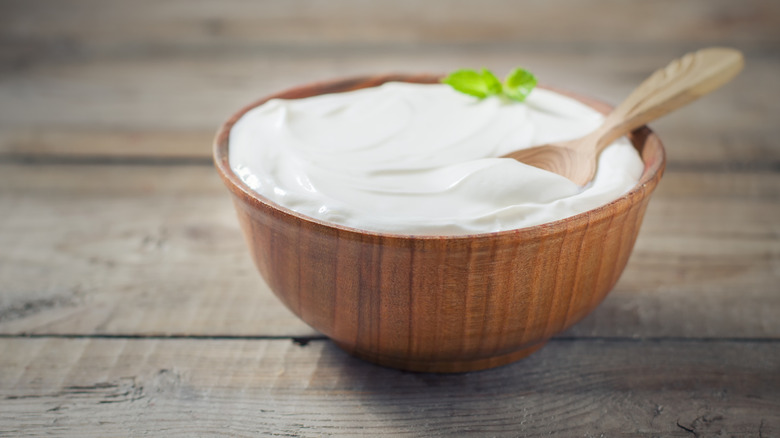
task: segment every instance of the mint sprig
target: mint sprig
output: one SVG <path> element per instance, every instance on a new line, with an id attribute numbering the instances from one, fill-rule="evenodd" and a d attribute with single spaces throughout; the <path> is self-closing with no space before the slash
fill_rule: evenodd
<path id="1" fill-rule="evenodd" d="M 502 96 L 520 102 L 524 101 L 536 85 L 537 81 L 533 74 L 523 68 L 516 68 L 506 77 L 503 83 L 489 70 L 483 69 L 479 72 L 474 70 L 462 69 L 452 72 L 441 81 L 451 86 L 457 91 L 480 98 L 492 96 Z"/>
<path id="2" fill-rule="evenodd" d="M 449 74 L 442 82 L 451 86 L 460 92 L 480 98 L 484 98 L 492 95 L 496 95 L 502 92 L 502 85 L 498 78 L 493 73 L 484 68 L 480 73 L 474 70 L 462 69 Z"/>

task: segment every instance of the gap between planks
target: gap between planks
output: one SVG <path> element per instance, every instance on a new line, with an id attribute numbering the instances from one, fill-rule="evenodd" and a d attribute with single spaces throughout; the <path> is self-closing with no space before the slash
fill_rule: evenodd
<path id="1" fill-rule="evenodd" d="M 321 341 L 328 341 L 329 337 L 322 335 L 296 336 L 274 335 L 174 335 L 116 334 L 66 334 L 45 333 L 41 334 L 33 333 L 28 334 L 24 333 L 16 334 L 0 333 L 0 339 L 74 339 L 139 340 L 201 340 L 205 341 L 220 340 L 255 341 L 270 341 L 289 340 L 296 344 L 306 345 L 310 342 Z M 694 337 L 672 336 L 578 336 L 562 335 L 551 338 L 548 342 L 617 342 L 640 343 L 688 342 L 697 343 L 764 343 L 769 344 L 780 343 L 780 337 L 757 338 L 723 337 Z"/>
<path id="2" fill-rule="evenodd" d="M 0 165 L 38 166 L 36 165 L 89 166 L 168 166 L 174 167 L 189 166 L 197 167 L 213 166 L 213 159 L 209 156 L 132 156 L 110 155 L 91 155 L 87 156 L 71 155 L 56 155 L 0 153 Z M 737 162 L 707 162 L 667 161 L 666 172 L 709 173 L 780 173 L 780 161 L 770 160 L 763 161 Z"/>

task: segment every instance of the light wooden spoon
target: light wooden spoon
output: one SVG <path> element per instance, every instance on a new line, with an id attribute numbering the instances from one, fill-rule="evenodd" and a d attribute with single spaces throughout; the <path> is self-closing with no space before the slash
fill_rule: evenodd
<path id="1" fill-rule="evenodd" d="M 627 98 L 608 115 L 601 126 L 586 136 L 577 139 L 515 151 L 504 156 L 561 175 L 582 186 L 591 181 L 595 174 L 598 157 L 602 150 L 618 138 L 643 125 L 687 104 L 727 83 L 740 72 L 744 64 L 743 56 L 738 50 L 727 48 L 708 48 L 687 54 L 655 72 L 632 92 Z"/>

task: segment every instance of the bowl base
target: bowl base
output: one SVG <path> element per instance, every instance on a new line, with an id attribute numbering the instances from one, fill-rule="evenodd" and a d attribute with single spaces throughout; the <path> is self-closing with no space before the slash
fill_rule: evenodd
<path id="1" fill-rule="evenodd" d="M 357 350 L 346 345 L 334 341 L 335 344 L 351 355 L 382 366 L 414 372 L 449 373 L 458 373 L 483 370 L 505 365 L 527 357 L 545 345 L 546 341 L 503 355 L 477 359 L 448 361 L 420 361 L 403 358 L 382 356 Z"/>

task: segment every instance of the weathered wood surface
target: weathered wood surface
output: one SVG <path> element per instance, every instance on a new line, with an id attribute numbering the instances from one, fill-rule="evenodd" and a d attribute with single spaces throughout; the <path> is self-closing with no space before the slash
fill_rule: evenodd
<path id="1" fill-rule="evenodd" d="M 328 52 L 297 56 L 282 54 L 277 56 L 211 55 L 178 58 L 102 59 L 34 67 L 4 77 L 0 84 L 0 154 L 2 160 L 57 156 L 89 158 L 94 156 L 183 158 L 207 160 L 216 127 L 238 108 L 262 96 L 302 83 L 336 77 L 396 70 L 442 72 L 466 65 L 487 66 L 504 73 L 520 62 L 534 70 L 543 81 L 615 103 L 621 100 L 652 71 L 684 53 L 681 49 L 671 48 L 655 52 L 594 55 L 590 53 L 552 54 L 547 52 L 511 50 L 501 52 L 367 53 L 332 54 Z M 780 151 L 775 141 L 776 127 L 765 121 L 780 119 L 780 104 L 776 93 L 754 85 L 759 83 L 772 84 L 780 67 L 780 56 L 768 57 L 748 51 L 745 72 L 718 92 L 653 124 L 669 148 L 671 163 L 760 163 L 778 166 Z M 577 65 L 576 76 L 568 70 Z"/>
<path id="2" fill-rule="evenodd" d="M 260 434 L 290 436 L 627 436 L 702 436 L 776 437 L 780 435 L 780 344 L 757 342 L 716 342 L 664 341 L 659 342 L 556 340 L 528 359 L 490 371 L 453 375 L 405 373 L 378 367 L 350 357 L 326 341 L 313 341 L 303 347 L 287 340 L 154 340 L 56 339 L 0 339 L 0 436 L 38 436 L 50 433 L 75 436 L 256 436 Z"/>
<path id="3" fill-rule="evenodd" d="M 4 186 L 0 188 L 0 211 L 4 211 L 0 244 L 0 334 L 29 333 L 140 335 L 308 336 L 316 333 L 286 310 L 261 281 L 248 256 L 226 189 L 210 166 L 38 165 L 0 165 Z M 632 258 L 618 285 L 598 310 L 565 336 L 780 338 L 780 221 L 780 173 L 723 173 L 669 171 L 652 199 Z"/>
<path id="4" fill-rule="evenodd" d="M 280 46 L 336 45 L 347 48 L 368 44 L 472 44 L 486 42 L 518 42 L 527 45 L 558 43 L 568 48 L 576 44 L 603 43 L 615 46 L 633 44 L 645 46 L 674 45 L 715 41 L 759 45 L 776 41 L 780 33 L 775 25 L 780 8 L 776 2 L 761 0 L 744 0 L 738 3 L 727 0 L 690 1 L 683 4 L 674 0 L 661 0 L 634 5 L 618 0 L 595 0 L 585 3 L 575 0 L 550 0 L 543 2 L 518 2 L 511 0 L 485 0 L 479 3 L 435 1 L 421 3 L 415 0 L 367 3 L 360 0 L 292 0 L 277 2 L 248 2 L 229 0 L 221 2 L 174 0 L 163 5 L 153 0 L 139 0 L 131 4 L 118 0 L 38 0 L 32 4 L 25 0 L 3 0 L 2 36 L 20 43 L 29 43 L 16 48 L 20 52 L 47 53 L 46 49 L 63 52 L 63 46 L 75 49 L 71 54 L 114 54 L 112 48 L 136 48 L 119 54 L 150 54 L 152 48 L 172 48 L 179 51 L 187 47 L 201 46 L 213 49 L 253 49 Z"/>
<path id="5" fill-rule="evenodd" d="M 367 2 L 356 0 L 249 2 L 238 1 L 0 0 L 0 436 L 255 435 L 325 436 L 416 435 L 591 436 L 780 436 L 780 241 L 780 89 L 775 85 L 780 65 L 780 2 L 765 0 L 712 0 L 627 2 L 620 0 L 517 2 L 512 0 Z M 502 72 L 523 63 L 548 83 L 616 103 L 651 71 L 684 52 L 711 45 L 735 46 L 746 54 L 746 70 L 731 85 L 654 125 L 669 149 L 669 167 L 649 208 L 633 257 L 615 290 L 592 315 L 527 360 L 488 372 L 449 376 L 416 375 L 379 368 L 348 357 L 324 339 L 299 347 L 290 340 L 319 336 L 285 310 L 262 283 L 247 256 L 227 193 L 208 164 L 215 127 L 237 108 L 259 96 L 305 82 L 339 76 L 390 71 L 439 72 L 465 66 L 486 67 Z"/>
<path id="6" fill-rule="evenodd" d="M 482 2 L 365 2 L 354 0 L 319 2 L 182 2 L 60 1 L 6 1 L 0 2 L 0 158 L 25 158 L 55 155 L 73 157 L 109 156 L 208 157 L 215 127 L 236 109 L 260 96 L 306 82 L 340 76 L 391 71 L 441 72 L 464 66 L 488 66 L 502 73 L 521 63 L 536 72 L 542 81 L 613 102 L 619 101 L 653 70 L 692 49 L 708 45 L 732 45 L 746 52 L 747 69 L 735 82 L 691 108 L 655 124 L 673 152 L 672 161 L 704 163 L 777 163 L 780 159 L 774 125 L 765 122 L 780 118 L 778 92 L 755 84 L 773 84 L 780 69 L 778 3 L 765 0 L 676 2 L 672 0 L 645 2 L 559 0 L 527 4 L 505 0 Z"/>

